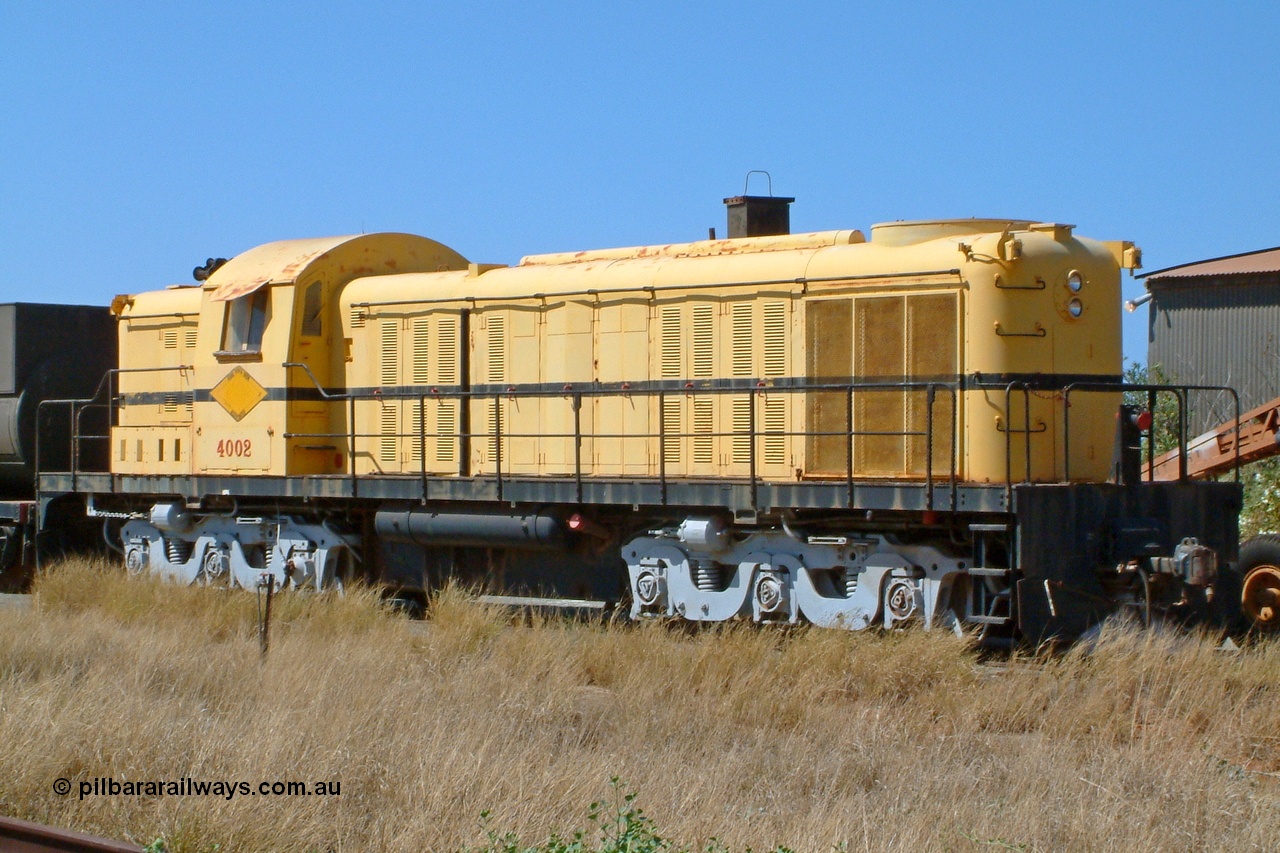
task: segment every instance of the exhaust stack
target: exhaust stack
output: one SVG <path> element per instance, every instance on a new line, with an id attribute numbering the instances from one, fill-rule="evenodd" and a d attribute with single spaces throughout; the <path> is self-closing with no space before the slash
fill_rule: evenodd
<path id="1" fill-rule="evenodd" d="M 757 196 L 742 195 L 723 199 L 727 208 L 728 226 L 728 238 L 734 238 L 785 235 L 790 233 L 789 206 L 796 200 L 791 197 Z"/>

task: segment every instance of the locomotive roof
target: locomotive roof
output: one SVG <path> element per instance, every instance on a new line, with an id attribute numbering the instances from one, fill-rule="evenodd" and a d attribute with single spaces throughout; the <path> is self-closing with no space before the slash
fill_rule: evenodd
<path id="1" fill-rule="evenodd" d="M 736 283 L 746 286 L 791 285 L 799 282 L 863 277 L 916 275 L 924 279 L 959 276 L 966 256 L 958 247 L 984 235 L 997 237 L 1007 228 L 1027 227 L 1022 220 L 953 220 L 935 223 L 892 223 L 873 231 L 873 240 L 867 243 L 858 231 L 839 231 L 543 255 L 525 257 L 519 266 L 454 272 L 373 276 L 352 281 L 342 299 L 353 305 L 374 305 L 386 302 L 434 302 L 470 300 L 536 298 L 546 295 L 637 291 Z M 1052 241 L 1048 227 L 1043 240 Z"/>
<path id="2" fill-rule="evenodd" d="M 263 244 L 237 255 L 209 276 L 204 288 L 213 290 L 212 301 L 226 301 L 248 294 L 267 284 L 292 284 L 314 266 L 326 261 L 336 266 L 335 277 L 344 280 L 366 275 L 424 270 L 453 269 L 466 266 L 467 259 L 437 241 L 411 234 L 388 232 L 380 233 L 280 241 Z"/>

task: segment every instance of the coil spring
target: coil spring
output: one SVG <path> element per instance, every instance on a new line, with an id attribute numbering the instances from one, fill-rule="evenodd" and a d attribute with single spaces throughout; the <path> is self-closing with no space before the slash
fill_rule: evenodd
<path id="1" fill-rule="evenodd" d="M 843 571 L 844 592 L 846 597 L 852 597 L 856 594 L 859 582 L 860 572 L 856 569 L 852 567 L 846 567 Z"/>
<path id="2" fill-rule="evenodd" d="M 185 563 L 189 560 L 194 549 L 194 543 L 179 539 L 166 537 L 164 540 L 164 545 L 166 556 L 170 564 L 180 564 Z"/>
<path id="3" fill-rule="evenodd" d="M 711 560 L 700 559 L 691 561 L 691 567 L 696 588 L 700 591 L 720 591 L 722 588 L 723 572 L 721 564 Z"/>

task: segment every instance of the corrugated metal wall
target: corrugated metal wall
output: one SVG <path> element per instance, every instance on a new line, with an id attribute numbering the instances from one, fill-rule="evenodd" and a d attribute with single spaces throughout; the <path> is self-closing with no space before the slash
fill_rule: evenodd
<path id="1" fill-rule="evenodd" d="M 1154 279 L 1149 282 L 1153 295 L 1149 317 L 1148 366 L 1159 366 L 1168 380 L 1179 383 L 1233 386 L 1239 393 L 1242 413 L 1280 395 L 1280 274 L 1254 274 L 1242 276 L 1177 279 L 1177 286 Z M 1189 429 L 1193 436 L 1233 417 L 1230 398 L 1201 394 L 1192 401 Z"/>

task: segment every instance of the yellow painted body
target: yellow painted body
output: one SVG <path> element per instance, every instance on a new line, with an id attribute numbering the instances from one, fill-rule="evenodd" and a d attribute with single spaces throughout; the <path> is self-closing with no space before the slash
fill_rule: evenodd
<path id="1" fill-rule="evenodd" d="M 507 475 L 604 477 L 746 477 L 754 460 L 756 476 L 777 481 L 846 477 L 851 449 L 857 478 L 920 479 L 927 470 L 925 389 L 858 391 L 851 403 L 843 391 L 785 393 L 787 386 L 816 377 L 835 382 L 953 381 L 958 376 L 1116 377 L 1121 373 L 1119 268 L 1133 247 L 1076 239 L 1068 226 L 969 220 L 876 226 L 868 243 L 858 231 L 843 231 L 529 257 L 511 269 L 476 266 L 434 242 L 399 234 L 343 238 L 324 249 L 304 240 L 254 249 L 218 270 L 205 287 L 138 295 L 121 315 L 122 367 L 152 367 L 189 357 L 165 348 L 166 324 L 139 319 L 172 304 L 199 315 L 189 374 L 123 374 L 121 391 L 191 387 L 197 398 L 189 420 L 167 427 L 194 452 L 177 460 L 133 456 L 131 442 L 156 440 L 164 400 L 125 405 L 113 435 L 114 469 L 125 473 L 341 474 L 474 476 Z M 1058 481 L 1064 477 L 1063 401 L 1055 391 L 1013 392 L 1010 412 L 1001 388 L 936 393 L 931 472 L 973 482 Z M 1076 480 L 1105 480 L 1110 462 L 1116 394 L 1082 394 L 1071 399 L 1070 477 Z M 271 294 L 259 359 L 217 354 L 229 310 L 217 293 L 251 299 L 255 280 Z M 307 284 L 322 282 L 324 313 L 320 336 L 303 335 Z M 354 431 L 348 422 L 349 402 L 321 400 L 306 372 L 285 362 L 305 362 L 324 388 L 356 391 Z M 258 393 L 239 377 L 221 389 L 232 405 L 213 394 L 238 366 L 266 392 L 239 420 L 232 416 Z M 483 394 L 467 404 L 455 397 L 464 388 Z M 1078 293 L 1067 286 L 1072 270 L 1082 279 Z M 735 393 L 706 393 L 730 381 Z M 664 399 L 645 392 L 660 383 Z"/>
<path id="2" fill-rule="evenodd" d="M 270 243 L 241 254 L 217 270 L 202 287 L 184 287 L 117 300 L 120 334 L 120 413 L 112 434 L 112 471 L 123 474 L 291 475 L 341 473 L 347 470 L 347 440 L 343 407 L 325 401 L 322 393 L 343 393 L 348 345 L 338 334 L 337 296 L 353 277 L 467 266 L 465 258 L 432 240 L 405 234 L 378 234 Z M 227 332 L 236 299 L 264 298 L 260 345 L 228 351 Z M 157 370 L 182 365 L 186 370 Z"/>

